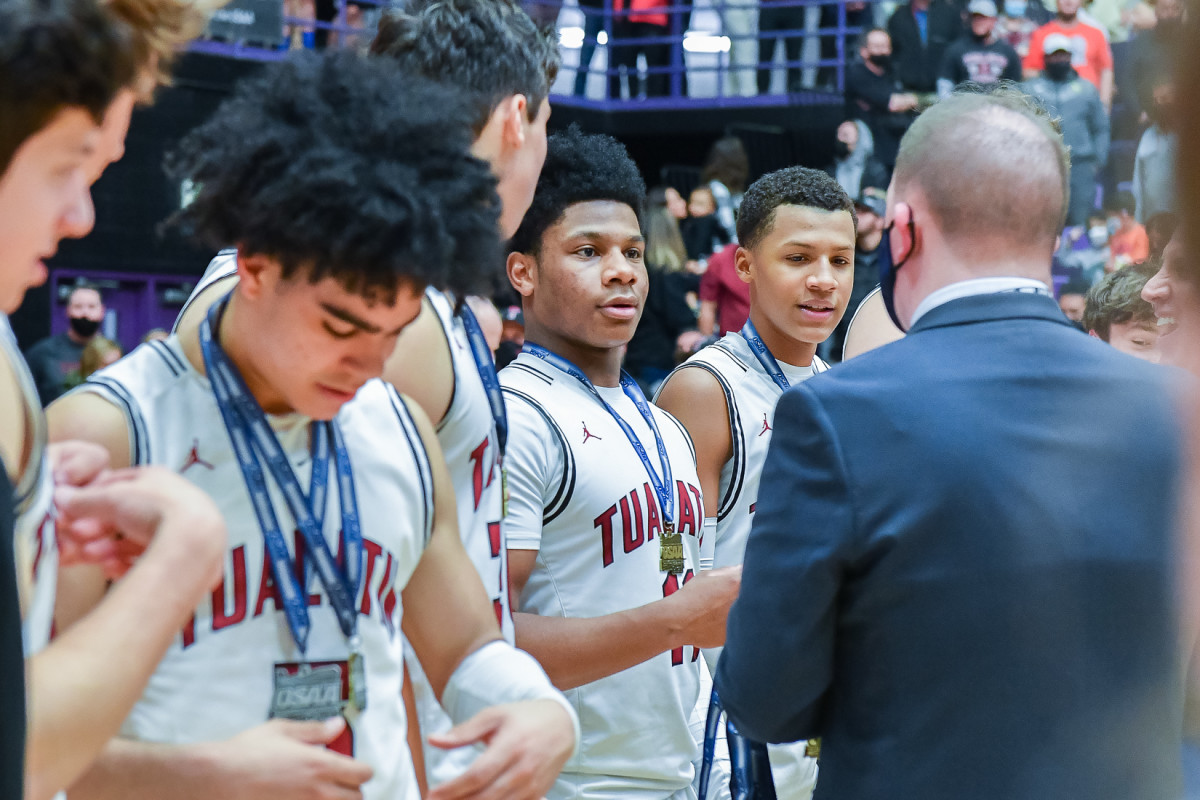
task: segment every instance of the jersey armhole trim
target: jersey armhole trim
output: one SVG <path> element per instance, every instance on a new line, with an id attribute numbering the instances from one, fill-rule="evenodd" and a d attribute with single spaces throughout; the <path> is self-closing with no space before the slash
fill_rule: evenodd
<path id="1" fill-rule="evenodd" d="M 102 375 L 91 377 L 74 391 L 95 393 L 114 405 L 122 412 L 126 419 L 131 461 L 130 466 L 143 466 L 151 463 L 150 441 L 143 416 L 139 406 L 125 386 L 113 379 Z"/>
<path id="2" fill-rule="evenodd" d="M 541 416 L 557 439 L 563 458 L 564 470 L 556 493 L 544 510 L 543 515 L 543 525 L 549 524 L 565 511 L 573 496 L 577 475 L 576 465 L 573 453 L 560 427 L 533 397 L 511 387 L 504 387 L 503 392 L 524 401 Z"/>
<path id="3" fill-rule="evenodd" d="M 425 502 L 423 527 L 424 535 L 424 546 L 428 546 L 431 540 L 435 519 L 435 510 L 433 476 L 428 451 L 405 402 L 390 384 L 384 383 L 390 402 L 412 453 Z"/>
<path id="4" fill-rule="evenodd" d="M 746 460 L 743 431 L 736 401 L 731 387 L 723 375 L 714 367 L 702 361 L 693 361 L 680 366 L 702 369 L 714 377 L 720 386 L 725 396 L 728 421 L 730 427 L 732 458 L 733 462 L 730 483 L 721 499 L 717 514 L 718 522 L 724 520 L 735 508 L 745 482 Z"/>

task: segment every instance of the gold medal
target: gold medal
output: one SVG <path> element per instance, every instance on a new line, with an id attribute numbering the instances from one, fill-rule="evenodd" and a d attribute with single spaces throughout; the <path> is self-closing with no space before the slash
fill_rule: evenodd
<path id="1" fill-rule="evenodd" d="M 659 535 L 660 553 L 660 571 L 666 572 L 677 575 L 683 575 L 685 565 L 682 538 L 680 534 L 675 532 L 673 523 L 667 522 Z"/>
<path id="2" fill-rule="evenodd" d="M 356 648 L 349 654 L 348 663 L 348 704 L 358 713 L 365 711 L 367 704 L 367 692 L 364 659 L 360 651 Z"/>
<path id="3" fill-rule="evenodd" d="M 807 740 L 805 747 L 805 756 L 812 758 L 819 758 L 821 749 L 821 739 L 819 738 Z"/>

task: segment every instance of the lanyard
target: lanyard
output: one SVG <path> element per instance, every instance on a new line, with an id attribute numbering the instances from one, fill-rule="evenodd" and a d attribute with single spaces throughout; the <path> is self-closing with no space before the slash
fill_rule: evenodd
<path id="1" fill-rule="evenodd" d="M 621 373 L 620 385 L 627 397 L 632 401 L 647 424 L 655 438 L 662 471 L 661 477 L 655 470 L 644 447 L 631 427 L 603 398 L 592 383 L 580 369 L 569 361 L 534 343 L 526 342 L 522 351 L 542 360 L 579 381 L 611 415 L 625 435 L 645 467 L 657 495 L 667 528 L 673 533 L 674 497 L 675 489 L 665 443 L 651 412 L 649 405 L 637 384 L 625 371 Z"/>
<path id="2" fill-rule="evenodd" d="M 496 431 L 498 451 L 502 460 L 505 451 L 508 424 L 505 405 L 493 358 L 477 319 L 467 304 L 462 302 L 459 314 L 465 328 L 476 367 L 487 396 Z"/>
<path id="3" fill-rule="evenodd" d="M 345 442 L 336 422 L 312 422 L 312 479 L 309 494 L 305 494 L 260 406 L 250 393 L 239 372 L 213 336 L 228 298 L 213 305 L 199 331 L 204 361 L 217 403 L 235 452 L 264 537 L 272 572 L 292 635 L 302 654 L 305 650 L 310 629 L 307 598 L 308 575 L 297 576 L 267 488 L 262 461 L 281 490 L 304 540 L 311 562 L 326 591 L 344 635 L 357 647 L 357 617 L 355 600 L 361 579 L 362 537 L 352 470 Z M 327 486 L 329 451 L 331 442 L 336 466 L 346 569 L 340 570 L 322 532 Z"/>
<path id="4" fill-rule="evenodd" d="M 763 342 L 751 320 L 747 319 L 741 331 L 741 335 L 748 343 L 757 360 L 778 387 L 783 391 L 787 391 L 790 387 L 790 383 L 772 354 Z"/>

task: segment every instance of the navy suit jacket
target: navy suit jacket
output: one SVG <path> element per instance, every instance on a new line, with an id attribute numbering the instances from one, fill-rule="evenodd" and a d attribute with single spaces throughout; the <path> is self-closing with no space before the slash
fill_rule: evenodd
<path id="1" fill-rule="evenodd" d="M 715 680 L 730 716 L 750 738 L 774 743 L 823 736 L 817 798 L 955 800 L 1154 800 L 1177 797 L 1181 717 L 1173 590 L 1172 523 L 1179 456 L 1167 369 L 1136 360 L 1070 327 L 1051 298 L 1007 292 L 955 300 L 923 315 L 906 339 L 856 358 L 787 391 L 778 406 L 738 597 Z"/>

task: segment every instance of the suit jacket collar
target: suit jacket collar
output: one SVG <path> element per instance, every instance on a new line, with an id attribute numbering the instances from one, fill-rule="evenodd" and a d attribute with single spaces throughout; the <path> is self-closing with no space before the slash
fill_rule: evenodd
<path id="1" fill-rule="evenodd" d="M 1054 299 L 1043 295 L 1020 292 L 1002 292 L 970 296 L 950 301 L 928 311 L 910 328 L 909 335 L 929 329 L 1012 319 L 1024 319 L 1039 320 L 1073 327 L 1062 313 Z"/>

